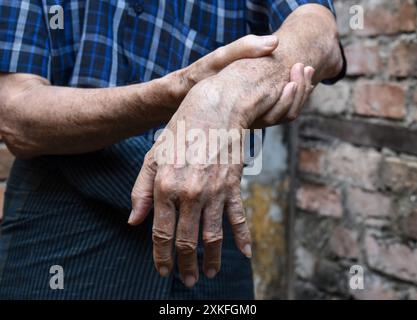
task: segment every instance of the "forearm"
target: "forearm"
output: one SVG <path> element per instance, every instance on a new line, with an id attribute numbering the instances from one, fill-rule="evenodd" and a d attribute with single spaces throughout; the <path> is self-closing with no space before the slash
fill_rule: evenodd
<path id="1" fill-rule="evenodd" d="M 168 90 L 169 86 L 164 78 L 146 83 L 114 88 L 94 89 L 86 89 L 52 86 L 42 79 L 35 81 L 15 76 L 14 83 L 8 82 L 9 92 L 1 94 L 6 97 L 2 105 L 1 134 L 12 151 L 19 156 L 33 156 L 45 154 L 70 154 L 94 151 L 123 139 L 140 133 L 170 119 L 176 108 L 173 104 L 172 94 Z M 20 88 L 15 93 L 9 91 L 13 88 Z"/>
<path id="2" fill-rule="evenodd" d="M 286 20 L 280 29 L 275 33 L 280 40 L 280 46 L 274 51 L 273 56 L 279 61 L 289 68 L 296 63 L 302 63 L 315 69 L 314 81 L 317 82 L 337 76 L 341 70 L 343 65 L 343 61 L 339 45 L 337 27 L 335 19 L 333 15 L 328 9 L 323 6 L 315 4 L 309 4 L 300 7 L 291 14 Z"/>
<path id="3" fill-rule="evenodd" d="M 215 74 L 234 61 L 246 58 L 255 58 L 268 55 L 277 47 L 278 43 L 276 36 L 257 37 L 248 35 L 203 57 L 189 66 L 171 73 L 162 78 L 145 83 L 123 87 L 100 89 L 82 89 L 51 86 L 47 80 L 34 75 L 20 74 L 0 74 L 0 133 L 11 151 L 17 155 L 27 157 L 46 154 L 67 154 L 82 153 L 96 150 L 145 131 L 169 120 L 190 89 L 198 82 Z"/>

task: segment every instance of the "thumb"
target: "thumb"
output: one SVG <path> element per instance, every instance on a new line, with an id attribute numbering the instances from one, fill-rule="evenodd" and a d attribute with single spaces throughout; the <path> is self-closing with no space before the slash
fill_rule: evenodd
<path id="1" fill-rule="evenodd" d="M 154 181 L 156 173 L 156 164 L 150 153 L 148 153 L 145 158 L 144 162 L 134 186 L 131 194 L 132 206 L 132 210 L 128 220 L 129 225 L 138 225 L 143 222 L 148 214 L 153 203 L 153 197 Z"/>
<path id="2" fill-rule="evenodd" d="M 279 41 L 277 36 L 273 35 L 263 36 L 247 35 L 223 47 L 221 47 L 209 54 L 206 58 L 209 69 L 222 69 L 236 60 L 247 58 L 256 58 L 268 55 L 277 48 Z"/>
<path id="3" fill-rule="evenodd" d="M 275 35 L 258 36 L 254 35 L 248 35 L 229 44 L 224 47 L 227 64 L 239 59 L 250 58 L 256 58 L 264 56 L 269 54 L 277 48 L 279 43 L 278 37 Z"/>

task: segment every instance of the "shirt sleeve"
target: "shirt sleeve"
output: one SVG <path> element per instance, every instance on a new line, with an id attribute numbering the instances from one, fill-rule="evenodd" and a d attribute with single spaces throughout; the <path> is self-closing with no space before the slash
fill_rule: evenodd
<path id="1" fill-rule="evenodd" d="M 19 1 L 11 0 L 2 0 L 0 3 L 0 72 L 25 73 L 35 74 L 49 79 L 50 46 L 49 43 L 49 35 L 42 4 L 40 0 L 23 0 Z"/>

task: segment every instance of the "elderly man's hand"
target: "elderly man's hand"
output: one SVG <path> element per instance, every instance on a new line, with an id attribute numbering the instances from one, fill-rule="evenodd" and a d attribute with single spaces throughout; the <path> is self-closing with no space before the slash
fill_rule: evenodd
<path id="1" fill-rule="evenodd" d="M 174 239 L 178 257 L 178 263 L 181 276 L 186 286 L 191 287 L 198 281 L 198 268 L 196 252 L 200 221 L 203 220 L 204 262 L 204 273 L 209 277 L 214 277 L 221 267 L 222 221 L 223 211 L 227 213 L 233 231 L 237 246 L 247 257 L 251 257 L 251 242 L 240 193 L 240 182 L 243 165 L 240 149 L 238 151 L 237 161 L 229 151 L 237 141 L 238 147 L 242 145 L 242 129 L 252 127 L 257 113 L 261 116 L 258 122 L 269 125 L 285 120 L 294 107 L 296 113 L 308 94 L 313 73 L 311 69 L 298 64 L 288 71 L 273 58 L 263 58 L 267 60 L 255 62 L 256 68 L 244 67 L 245 62 L 199 83 L 190 91 L 154 146 L 148 153 L 132 193 L 133 208 L 129 223 L 134 225 L 141 223 L 154 202 L 154 214 L 153 233 L 155 266 L 162 276 L 168 275 L 173 266 L 173 250 Z M 210 149 L 210 133 L 216 130 L 219 135 L 229 133 L 233 138 L 217 148 Z M 225 149 L 227 162 L 220 160 Z M 178 151 L 186 153 L 185 160 L 180 157 Z M 277 73 L 282 77 L 277 81 Z M 196 130 L 206 138 L 199 136 Z M 289 79 L 284 76 L 286 71 Z"/>

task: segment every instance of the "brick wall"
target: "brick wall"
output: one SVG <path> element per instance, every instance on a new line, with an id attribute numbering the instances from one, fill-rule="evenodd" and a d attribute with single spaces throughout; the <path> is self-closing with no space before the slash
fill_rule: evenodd
<path id="1" fill-rule="evenodd" d="M 417 35 L 416 0 L 363 0 L 348 1 L 335 0 L 339 20 L 339 28 L 346 51 L 348 62 L 348 77 L 334 87 L 319 86 L 311 99 L 299 125 L 298 174 L 296 199 L 297 207 L 295 222 L 295 298 L 333 298 L 380 299 L 417 298 Z M 349 8 L 358 4 L 364 8 L 364 29 L 353 31 L 349 26 L 350 15 Z M 354 265 L 360 265 L 364 272 L 364 290 L 352 290 L 349 285 L 350 267 Z"/>

